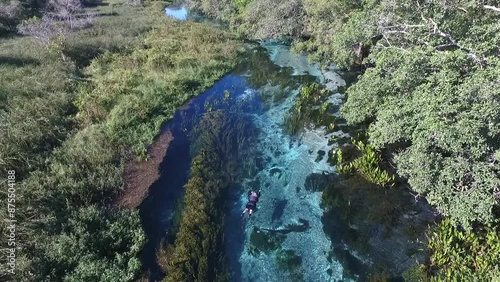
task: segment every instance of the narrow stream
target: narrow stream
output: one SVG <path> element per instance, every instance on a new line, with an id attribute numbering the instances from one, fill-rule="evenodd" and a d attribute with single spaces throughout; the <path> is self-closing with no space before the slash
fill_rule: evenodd
<path id="1" fill-rule="evenodd" d="M 327 134 L 325 128 L 305 129 L 295 136 L 288 135 L 283 128 L 284 118 L 295 103 L 300 86 L 313 82 L 321 83 L 333 93 L 328 100 L 331 115 L 340 117 L 339 108 L 345 96 L 336 90 L 346 83 L 336 69 L 321 70 L 318 65 L 309 63 L 306 56 L 291 53 L 289 46 L 269 41 L 254 45 L 252 51 L 232 73 L 226 75 L 205 92 L 177 111 L 174 118 L 162 128 L 172 133 L 174 138 L 160 167 L 161 177 L 150 189 L 148 197 L 139 208 L 148 241 L 143 252 L 143 262 L 150 274 L 151 281 L 158 280 L 164 275 L 155 262 L 155 251 L 171 226 L 176 205 L 183 195 L 183 185 L 187 182 L 193 150 L 189 135 L 206 111 L 218 109 L 230 109 L 250 119 L 258 130 L 254 137 L 253 153 L 242 166 L 251 168 L 236 179 L 234 188 L 230 192 L 226 216 L 226 252 L 234 281 L 366 281 L 365 271 L 375 263 L 370 257 L 381 252 L 364 254 L 349 250 L 344 238 L 360 228 L 351 223 L 343 222 L 341 218 L 327 217 L 320 206 L 322 191 L 310 188 L 312 176 L 335 176 L 335 167 L 330 165 L 322 154 L 340 145 L 336 142 L 328 142 L 333 135 L 339 140 L 349 135 L 340 129 Z M 261 189 L 262 193 L 256 213 L 250 218 L 239 218 L 246 203 L 246 190 Z M 399 273 L 412 263 L 408 253 L 396 259 L 382 252 L 382 259 L 390 261 L 385 265 L 397 265 L 393 273 Z M 396 237 L 383 237 L 396 243 L 405 242 L 413 248 L 418 248 L 409 242 L 409 237 L 396 232 Z M 185 8 L 165 11 L 169 15 L 183 19 L 188 15 Z M 411 212 L 426 210 L 423 206 L 412 206 Z M 385 243 L 380 245 L 380 249 L 392 248 Z M 407 249 L 403 246 L 401 250 L 396 252 L 398 256 Z M 403 197 L 411 205 L 411 199 Z M 335 237 L 332 233 L 345 235 Z"/>

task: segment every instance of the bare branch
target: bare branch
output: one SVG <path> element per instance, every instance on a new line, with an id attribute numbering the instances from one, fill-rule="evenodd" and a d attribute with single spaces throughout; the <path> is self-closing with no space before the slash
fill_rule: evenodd
<path id="1" fill-rule="evenodd" d="M 440 50 L 444 50 L 451 47 L 458 47 L 457 44 L 453 43 L 449 43 L 451 44 L 445 44 L 439 45 L 434 47 L 434 49 L 442 51 Z"/>
<path id="2" fill-rule="evenodd" d="M 64 38 L 68 31 L 66 27 L 51 16 L 46 15 L 40 19 L 34 19 L 27 21 L 23 23 L 19 26 L 19 30 L 21 34 L 31 36 L 39 41 L 45 45 L 50 45 L 52 39 L 57 37 Z"/>
<path id="3" fill-rule="evenodd" d="M 420 198 L 424 197 L 419 193 L 417 193 L 415 194 L 411 192 L 408 192 L 414 197 L 415 203 L 418 203 L 420 199 Z"/>
<path id="4" fill-rule="evenodd" d="M 493 6 L 487 5 L 483 5 L 483 8 L 492 10 L 496 12 L 500 12 L 500 8 Z"/>

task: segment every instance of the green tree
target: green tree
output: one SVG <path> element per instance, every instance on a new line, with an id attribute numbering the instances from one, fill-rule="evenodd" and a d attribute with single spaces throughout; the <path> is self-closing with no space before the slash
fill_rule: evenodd
<path id="1" fill-rule="evenodd" d="M 132 281 L 138 274 L 141 267 L 138 255 L 142 248 L 145 238 L 137 211 L 104 210 L 95 206 L 91 206 L 73 211 L 68 217 L 67 222 L 63 223 L 59 234 L 41 234 L 40 250 L 44 254 L 34 258 L 34 275 L 36 281 L 126 281 Z"/>
<path id="2" fill-rule="evenodd" d="M 498 126 L 500 112 L 498 80 L 500 69 L 497 55 L 500 38 L 497 34 L 500 29 L 495 13 L 478 5 L 464 1 L 446 6 L 430 1 L 419 5 L 413 14 L 404 15 L 405 5 L 396 5 L 394 14 L 388 14 L 394 21 L 390 29 L 375 22 L 382 37 L 373 47 L 365 62 L 372 65 L 347 92 L 348 98 L 341 111 L 350 124 L 369 123 L 369 140 L 376 148 L 391 147 L 399 148 L 394 159 L 398 167 L 399 174 L 407 178 L 413 189 L 424 196 L 444 214 L 468 227 L 473 222 L 494 222 L 494 208 L 498 205 L 499 179 L 500 171 L 493 153 L 499 148 L 500 132 Z M 494 36 L 486 38 L 478 36 L 477 32 L 469 32 L 468 26 L 473 26 L 472 30 L 481 30 Z M 388 8 L 381 2 L 381 9 L 387 14 Z"/>

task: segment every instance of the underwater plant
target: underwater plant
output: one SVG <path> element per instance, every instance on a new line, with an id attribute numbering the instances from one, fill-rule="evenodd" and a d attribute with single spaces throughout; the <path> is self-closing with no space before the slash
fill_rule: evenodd
<path id="1" fill-rule="evenodd" d="M 301 256 L 297 255 L 294 250 L 282 249 L 277 252 L 276 256 L 276 260 L 277 266 L 280 270 L 288 272 L 292 281 L 303 281 L 303 276 L 301 270 L 302 259 Z"/>
<path id="2" fill-rule="evenodd" d="M 343 151 L 340 149 L 330 152 L 331 157 L 330 158 L 337 166 L 337 171 L 342 174 L 348 174 L 356 172 L 360 173 L 364 178 L 371 182 L 379 185 L 383 187 L 388 185 L 395 180 L 395 176 L 391 175 L 380 167 L 381 157 L 374 147 L 361 141 L 353 141 L 354 146 L 361 156 L 351 161 L 346 162 L 343 155 Z"/>
<path id="3" fill-rule="evenodd" d="M 247 135 L 252 126 L 251 122 L 240 115 L 221 110 L 207 112 L 194 131 L 194 144 L 196 155 L 192 161 L 191 172 L 191 177 L 185 187 L 184 207 L 177 235 L 174 246 L 167 246 L 168 250 L 158 252 L 169 257 L 159 259 L 166 268 L 167 277 L 165 281 L 228 281 L 228 272 L 224 248 L 224 208 L 226 200 L 226 192 L 232 182 L 233 177 L 240 172 L 241 168 L 238 164 L 240 156 L 245 152 L 246 148 L 251 148 L 250 143 L 253 137 Z"/>
<path id="4" fill-rule="evenodd" d="M 257 227 L 254 227 L 250 236 L 250 246 L 259 252 L 261 251 L 267 253 L 276 250 L 281 247 L 281 245 L 286 238 L 285 234 L 274 232 L 274 233 L 269 231 L 263 230 Z"/>
<path id="5" fill-rule="evenodd" d="M 320 85 L 316 83 L 305 85 L 299 89 L 299 96 L 290 111 L 284 119 L 284 126 L 287 132 L 292 135 L 298 133 L 300 129 L 311 123 L 315 126 L 325 126 L 329 128 L 333 128 L 331 124 L 335 122 L 335 117 L 328 115 L 327 111 L 330 104 L 324 100 L 330 96 L 331 92 Z"/>

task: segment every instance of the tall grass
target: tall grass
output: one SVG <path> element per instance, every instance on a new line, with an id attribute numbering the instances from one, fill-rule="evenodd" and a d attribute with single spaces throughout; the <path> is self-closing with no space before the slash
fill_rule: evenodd
<path id="1" fill-rule="evenodd" d="M 123 186 L 123 162 L 131 148 L 146 159 L 146 148 L 158 133 L 160 126 L 174 114 L 176 108 L 205 89 L 234 66 L 239 48 L 239 44 L 225 32 L 199 24 L 175 22 L 161 17 L 161 11 L 156 4 L 146 7 L 135 7 L 117 4 L 93 8 L 94 12 L 101 14 L 95 26 L 68 36 L 59 49 L 44 48 L 31 38 L 17 36 L 0 39 L 0 167 L 2 173 L 14 168 L 18 174 L 17 214 L 15 218 L 19 221 L 18 238 L 18 267 L 16 275 L 8 278 L 19 281 L 131 281 L 139 274 L 140 264 L 137 257 L 144 242 L 144 236 L 137 212 L 112 210 L 110 203 L 113 197 Z M 5 266 L 6 252 L 1 250 L 1 267 Z M 1 233 L 7 232 L 2 224 Z M 0 273 L 7 273 L 2 267 Z"/>
<path id="2" fill-rule="evenodd" d="M 175 110 L 189 99 L 210 86 L 219 78 L 234 67 L 240 48 L 236 41 L 227 33 L 215 28 L 201 24 L 188 22 L 178 22 L 164 18 L 161 25 L 151 31 L 140 47 L 129 54 L 118 54 L 106 53 L 88 67 L 86 72 L 92 79 L 87 88 L 78 98 L 79 120 L 84 123 L 104 123 L 111 138 L 133 148 L 135 153 L 145 158 L 147 147 L 158 133 L 160 126 L 174 114 Z"/>

